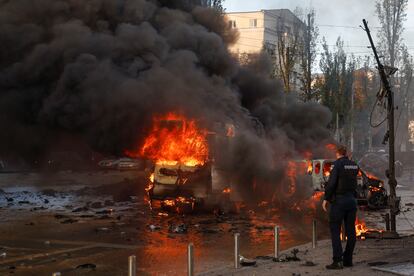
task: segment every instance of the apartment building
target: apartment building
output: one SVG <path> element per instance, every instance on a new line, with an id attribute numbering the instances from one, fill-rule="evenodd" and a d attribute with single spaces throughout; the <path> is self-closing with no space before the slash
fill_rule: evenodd
<path id="1" fill-rule="evenodd" d="M 231 12 L 226 14 L 231 27 L 237 29 L 239 33 L 239 40 L 235 44 L 230 46 L 230 51 L 237 55 L 241 56 L 245 54 L 251 54 L 258 53 L 264 50 L 268 51 L 271 55 L 275 57 L 275 64 L 278 64 L 278 59 L 281 54 L 286 55 L 289 51 L 289 44 L 293 44 L 296 37 L 302 39 L 306 36 L 307 25 L 299 19 L 293 12 L 287 9 L 274 9 L 270 10 L 266 10 L 246 12 Z M 301 72 L 299 64 L 299 60 L 295 60 L 293 76 L 291 80 L 292 86 L 297 87 L 298 83 L 298 77 Z M 285 49 L 279 49 L 284 46 Z M 281 40 L 283 40 L 283 46 L 282 45 Z"/>

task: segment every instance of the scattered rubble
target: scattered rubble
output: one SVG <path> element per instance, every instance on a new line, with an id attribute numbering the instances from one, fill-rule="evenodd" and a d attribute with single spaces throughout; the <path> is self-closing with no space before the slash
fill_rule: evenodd
<path id="1" fill-rule="evenodd" d="M 169 232 L 172 233 L 182 234 L 187 233 L 187 226 L 184 224 L 180 224 L 178 225 L 170 225 L 169 228 Z"/>
<path id="2" fill-rule="evenodd" d="M 295 248 L 290 252 L 292 253 L 288 254 L 285 254 L 278 258 L 273 258 L 273 261 L 276 262 L 288 262 L 295 261 L 293 262 L 300 261 L 302 260 L 296 256 L 299 252 L 299 250 Z"/>

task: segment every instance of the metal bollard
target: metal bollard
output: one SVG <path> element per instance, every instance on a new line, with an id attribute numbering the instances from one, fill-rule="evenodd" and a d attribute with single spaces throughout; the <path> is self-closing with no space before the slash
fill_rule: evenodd
<path id="1" fill-rule="evenodd" d="M 235 269 L 239 269 L 240 267 L 240 248 L 240 235 L 239 233 L 235 233 L 234 236 L 234 265 Z"/>
<path id="2" fill-rule="evenodd" d="M 316 220 L 313 220 L 312 235 L 312 248 L 314 248 L 315 249 L 317 245 L 317 224 Z"/>
<path id="3" fill-rule="evenodd" d="M 274 228 L 274 258 L 277 259 L 279 258 L 279 228 L 280 227 L 276 226 Z"/>
<path id="4" fill-rule="evenodd" d="M 128 262 L 128 276 L 136 276 L 136 256 L 134 255 L 130 256 L 129 255 Z"/>
<path id="5" fill-rule="evenodd" d="M 194 274 L 194 247 L 192 243 L 191 242 L 188 246 L 188 266 L 187 270 L 188 272 L 188 276 L 193 276 Z"/>
<path id="6" fill-rule="evenodd" d="M 390 214 L 388 213 L 386 213 L 385 217 L 386 231 L 390 231 Z"/>

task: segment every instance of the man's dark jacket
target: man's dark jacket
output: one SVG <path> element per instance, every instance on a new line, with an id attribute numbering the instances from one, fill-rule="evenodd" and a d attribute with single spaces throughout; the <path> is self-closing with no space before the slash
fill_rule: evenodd
<path id="1" fill-rule="evenodd" d="M 358 165 L 354 162 L 348 159 L 348 157 L 341 157 L 333 163 L 333 167 L 331 170 L 330 176 L 327 184 L 325 188 L 325 194 L 324 199 L 330 202 L 333 202 L 337 196 L 352 194 L 352 195 L 356 196 L 357 182 L 357 177 L 359 170 Z"/>

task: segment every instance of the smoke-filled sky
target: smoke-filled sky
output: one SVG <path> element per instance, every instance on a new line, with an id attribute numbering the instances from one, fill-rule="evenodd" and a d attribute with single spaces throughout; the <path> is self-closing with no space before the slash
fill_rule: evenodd
<path id="1" fill-rule="evenodd" d="M 332 136 L 327 126 L 331 119 L 330 110 L 316 103 L 304 103 L 286 96 L 278 82 L 270 77 L 271 62 L 264 56 L 258 56 L 242 67 L 228 51 L 228 43 L 234 42 L 236 35 L 217 10 L 199 7 L 189 8 L 185 1 L 147 0 L 99 0 L 91 1 L 69 0 L 0 0 L 0 126 L 0 156 L 10 156 L 36 161 L 49 152 L 67 150 L 59 146 L 61 141 L 75 141 L 104 154 L 122 155 L 125 151 L 139 148 L 150 129 L 153 116 L 174 112 L 193 118 L 209 128 L 218 124 L 232 123 L 238 128 L 230 146 L 223 145 L 218 151 L 223 155 L 221 166 L 234 174 L 246 196 L 255 182 L 265 194 L 275 191 L 286 175 L 287 160 L 302 157 L 309 151 L 325 150 L 324 145 Z"/>
<path id="2" fill-rule="evenodd" d="M 245 143 L 240 147 L 258 147 L 251 149 L 254 161 L 256 153 L 273 147 L 276 151 L 268 157 L 288 155 L 320 145 L 320 140 L 329 138 L 329 132 L 326 127 L 330 120 L 329 111 L 324 107 L 314 104 L 303 104 L 285 98 L 283 91 L 276 81 L 269 78 L 270 63 L 264 58 L 253 59 L 252 65 L 241 67 L 227 49 L 227 43 L 234 41 L 236 36 L 216 10 L 197 7 L 191 10 L 184 1 L 130 0 L 117 1 L 101 0 L 92 1 L 64 0 L 2 0 L 0 4 L 0 121 L 3 130 L 0 134 L 0 154 L 38 157 L 46 152 L 61 139 L 79 139 L 98 151 L 110 154 L 121 154 L 126 150 L 139 146 L 151 123 L 153 115 L 171 112 L 180 112 L 204 121 L 208 124 L 234 122 L 245 135 Z M 266 131 L 266 138 L 257 133 L 257 124 Z M 304 113 L 310 115 L 299 120 Z"/>
<path id="3" fill-rule="evenodd" d="M 345 1 L 339 0 L 260 0 L 256 1 L 234 0 L 226 0 L 224 4 L 226 11 L 230 12 L 245 11 L 252 11 L 266 9 L 272 9 L 287 8 L 293 10 L 297 7 L 303 8 L 305 12 L 312 6 L 316 12 L 316 21 L 319 26 L 320 38 L 325 36 L 329 45 L 334 45 L 338 36 L 342 37 L 345 43 L 346 51 L 350 53 L 355 53 L 356 56 L 372 55 L 372 52 L 364 46 L 369 44 L 366 33 L 358 27 L 362 24 L 362 18 L 367 19 L 376 40 L 377 29 L 375 27 L 379 26 L 375 11 L 375 0 L 349 0 Z M 414 1 L 408 1 L 406 28 L 403 37 L 410 53 L 414 55 Z"/>

